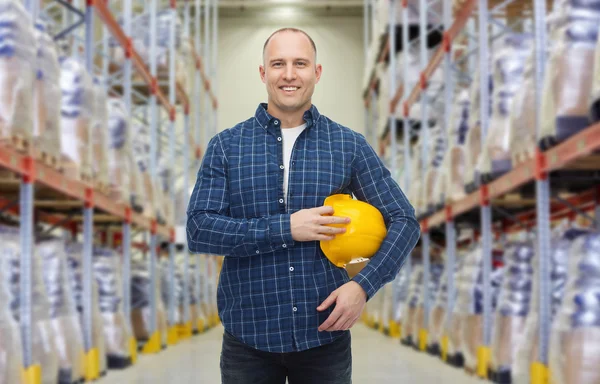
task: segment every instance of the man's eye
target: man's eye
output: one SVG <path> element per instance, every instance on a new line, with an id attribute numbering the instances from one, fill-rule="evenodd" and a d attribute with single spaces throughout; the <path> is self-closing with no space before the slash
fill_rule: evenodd
<path id="1" fill-rule="evenodd" d="M 282 63 L 274 63 L 273 65 L 274 67 L 278 67 L 282 66 Z"/>
<path id="2" fill-rule="evenodd" d="M 304 66 L 307 64 L 304 62 L 298 62 L 297 65 L 300 66 Z"/>

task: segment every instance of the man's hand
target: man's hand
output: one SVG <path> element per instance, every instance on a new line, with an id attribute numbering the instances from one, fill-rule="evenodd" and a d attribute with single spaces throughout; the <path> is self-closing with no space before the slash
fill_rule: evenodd
<path id="1" fill-rule="evenodd" d="M 330 332 L 350 329 L 356 322 L 359 318 L 366 304 L 367 295 L 361 286 L 354 281 L 350 281 L 332 292 L 328 298 L 316 309 L 319 311 L 323 311 L 330 307 L 334 303 L 336 304 L 335 308 L 324 323 L 319 327 L 319 331 L 326 331 Z"/>
<path id="2" fill-rule="evenodd" d="M 333 240 L 336 234 L 343 234 L 347 229 L 329 226 L 329 224 L 348 224 L 351 219 L 343 217 L 332 216 L 334 211 L 332 207 L 328 206 L 301 210 L 291 215 L 290 221 L 292 236 L 295 241 L 312 241 Z"/>

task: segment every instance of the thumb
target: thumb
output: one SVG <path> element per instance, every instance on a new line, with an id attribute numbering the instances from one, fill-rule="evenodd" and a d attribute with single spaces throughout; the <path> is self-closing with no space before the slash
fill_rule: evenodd
<path id="1" fill-rule="evenodd" d="M 335 303 L 337 298 L 339 294 L 338 290 L 334 290 L 327 298 L 317 309 L 319 311 L 323 311 L 330 307 L 331 305 Z"/>

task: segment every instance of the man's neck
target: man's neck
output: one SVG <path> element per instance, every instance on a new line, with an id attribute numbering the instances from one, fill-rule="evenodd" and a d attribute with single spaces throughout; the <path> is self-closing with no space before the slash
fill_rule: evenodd
<path id="1" fill-rule="evenodd" d="M 268 111 L 270 115 L 280 120 L 282 129 L 299 127 L 305 123 L 304 118 L 304 114 L 310 107 L 310 102 L 307 107 L 302 108 L 297 111 L 291 112 L 282 111 L 274 106 L 275 105 L 268 103 Z"/>

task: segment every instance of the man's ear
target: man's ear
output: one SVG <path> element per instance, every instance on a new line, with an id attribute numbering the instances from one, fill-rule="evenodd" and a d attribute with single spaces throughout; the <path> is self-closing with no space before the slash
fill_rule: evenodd
<path id="1" fill-rule="evenodd" d="M 265 68 L 263 65 L 260 65 L 259 68 L 259 72 L 261 79 L 262 82 L 265 83 L 266 83 L 265 77 L 266 73 Z"/>
<path id="2" fill-rule="evenodd" d="M 318 83 L 321 77 L 322 73 L 322 65 L 317 63 L 315 71 L 316 73 L 316 83 Z"/>

